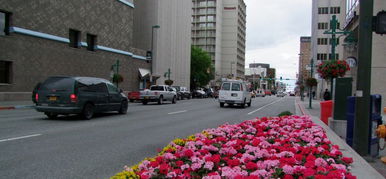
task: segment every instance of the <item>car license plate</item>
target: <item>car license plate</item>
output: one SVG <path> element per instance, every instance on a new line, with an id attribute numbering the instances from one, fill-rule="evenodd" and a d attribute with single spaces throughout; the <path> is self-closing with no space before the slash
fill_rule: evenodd
<path id="1" fill-rule="evenodd" d="M 144 99 L 148 99 L 150 97 L 146 96 L 145 95 Z"/>
<path id="2" fill-rule="evenodd" d="M 237 93 L 232 93 L 231 96 L 233 97 L 237 97 Z"/>
<path id="3" fill-rule="evenodd" d="M 50 96 L 49 99 L 49 101 L 56 101 L 57 99 L 57 97 L 55 96 Z"/>

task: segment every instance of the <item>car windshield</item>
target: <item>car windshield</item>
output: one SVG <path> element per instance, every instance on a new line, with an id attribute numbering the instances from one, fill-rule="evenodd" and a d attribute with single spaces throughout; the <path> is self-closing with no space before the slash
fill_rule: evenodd
<path id="1" fill-rule="evenodd" d="M 238 83 L 232 83 L 232 91 L 240 91 L 240 84 Z"/>
<path id="2" fill-rule="evenodd" d="M 75 80 L 71 78 L 55 77 L 50 77 L 52 78 L 48 78 L 40 87 L 40 90 L 59 91 L 69 91 L 73 89 Z"/>
<path id="3" fill-rule="evenodd" d="M 150 90 L 157 91 L 164 91 L 164 87 L 162 86 L 151 86 Z"/>
<path id="4" fill-rule="evenodd" d="M 230 83 L 223 83 L 221 90 L 230 90 Z"/>
<path id="5" fill-rule="evenodd" d="M 177 91 L 181 91 L 181 90 L 179 86 L 173 86 L 173 89 L 174 87 Z"/>

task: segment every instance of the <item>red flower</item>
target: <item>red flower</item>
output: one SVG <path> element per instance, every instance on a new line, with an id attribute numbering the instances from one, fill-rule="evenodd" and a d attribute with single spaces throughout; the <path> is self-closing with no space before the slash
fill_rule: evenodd
<path id="1" fill-rule="evenodd" d="M 315 174 L 315 170 L 311 169 L 312 168 L 308 168 L 304 170 L 303 173 L 304 177 L 306 177 L 313 176 Z"/>
<path id="2" fill-rule="evenodd" d="M 176 165 L 177 167 L 181 167 L 184 163 L 183 161 L 176 161 Z"/>
<path id="3" fill-rule="evenodd" d="M 348 157 L 342 157 L 341 160 L 347 164 L 349 164 L 353 163 L 353 159 Z"/>
<path id="4" fill-rule="evenodd" d="M 232 160 L 228 160 L 227 163 L 228 166 L 232 167 L 240 165 L 240 163 L 239 159 L 230 159 Z"/>
<path id="5" fill-rule="evenodd" d="M 166 164 L 161 164 L 159 168 L 159 173 L 165 175 L 168 173 L 168 168 L 170 167 Z"/>
<path id="6" fill-rule="evenodd" d="M 283 179 L 293 179 L 295 178 L 291 175 L 285 174 L 287 175 L 284 175 Z"/>
<path id="7" fill-rule="evenodd" d="M 189 149 L 184 151 L 184 156 L 189 157 L 189 158 L 193 156 L 194 152 L 191 150 Z"/>
<path id="8" fill-rule="evenodd" d="M 251 170 L 256 170 L 257 168 L 257 164 L 253 162 L 248 162 L 246 165 L 246 169 Z"/>

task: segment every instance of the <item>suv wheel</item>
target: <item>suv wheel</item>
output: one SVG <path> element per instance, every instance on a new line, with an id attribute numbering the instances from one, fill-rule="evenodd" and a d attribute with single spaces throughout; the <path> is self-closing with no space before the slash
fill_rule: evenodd
<path id="1" fill-rule="evenodd" d="M 89 120 L 93 117 L 94 113 L 94 107 L 91 103 L 87 103 L 84 107 L 82 113 L 82 117 L 85 119 Z"/>
<path id="2" fill-rule="evenodd" d="M 163 101 L 163 96 L 160 96 L 158 102 L 159 105 L 162 105 Z"/>
<path id="3" fill-rule="evenodd" d="M 58 114 L 47 112 L 43 113 L 50 119 L 55 119 L 58 115 Z"/>
<path id="4" fill-rule="evenodd" d="M 143 105 L 147 105 L 148 101 L 144 100 L 142 102 Z"/>
<path id="5" fill-rule="evenodd" d="M 128 109 L 128 102 L 126 101 L 122 101 L 121 104 L 120 110 L 118 111 L 120 115 L 121 114 L 126 114 Z"/>
<path id="6" fill-rule="evenodd" d="M 251 105 L 252 98 L 251 100 L 250 98 L 250 101 L 248 103 L 248 107 L 252 106 Z"/>
<path id="7" fill-rule="evenodd" d="M 176 96 L 174 96 L 172 100 L 172 104 L 175 104 L 176 102 Z"/>
<path id="8" fill-rule="evenodd" d="M 244 101 L 241 105 L 242 108 L 245 108 L 246 103 L 246 99 L 244 99 Z"/>
<path id="9" fill-rule="evenodd" d="M 224 103 L 220 102 L 220 107 L 224 107 Z"/>

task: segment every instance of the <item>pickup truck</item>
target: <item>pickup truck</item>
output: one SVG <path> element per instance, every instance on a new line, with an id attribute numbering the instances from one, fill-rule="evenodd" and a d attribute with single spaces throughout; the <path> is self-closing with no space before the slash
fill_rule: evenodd
<path id="1" fill-rule="evenodd" d="M 175 91 L 170 87 L 166 85 L 152 85 L 149 90 L 145 90 L 140 92 L 140 100 L 141 100 L 143 105 L 145 105 L 149 102 L 158 102 L 158 104 L 163 104 L 164 101 L 170 101 L 174 104 L 175 104 L 177 99 L 177 95 Z"/>

